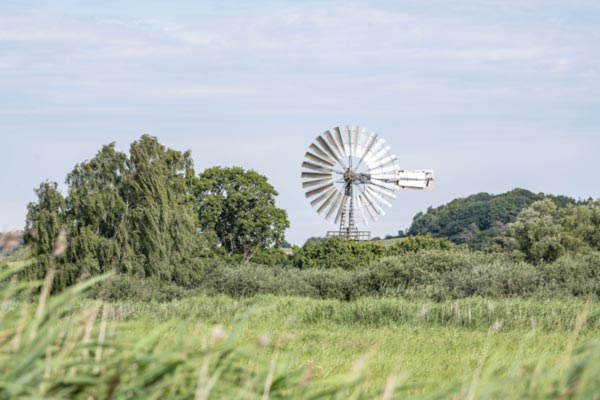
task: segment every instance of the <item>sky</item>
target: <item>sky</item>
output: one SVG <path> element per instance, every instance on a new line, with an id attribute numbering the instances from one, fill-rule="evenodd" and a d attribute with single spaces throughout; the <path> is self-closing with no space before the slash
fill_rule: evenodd
<path id="1" fill-rule="evenodd" d="M 363 228 L 378 236 L 393 235 L 409 226 L 416 213 L 477 192 L 501 193 L 516 188 L 583 198 L 600 198 L 600 82 L 600 3 L 596 1 L 545 0 L 401 1 L 227 1 L 85 0 L 1 0 L 0 11 L 0 231 L 23 228 L 27 203 L 35 200 L 33 189 L 45 180 L 57 181 L 65 194 L 64 178 L 74 165 L 94 156 L 101 146 L 115 141 L 122 151 L 143 134 L 155 135 L 161 143 L 178 150 L 191 149 L 197 172 L 212 166 L 239 166 L 261 172 L 278 191 L 277 205 L 287 210 L 291 224 L 286 238 L 295 245 L 336 228 L 312 209 L 301 188 L 300 171 L 304 153 L 318 134 L 335 126 L 357 125 L 378 133 L 389 143 L 401 169 L 435 169 L 435 191 L 401 191 L 381 221 Z"/>

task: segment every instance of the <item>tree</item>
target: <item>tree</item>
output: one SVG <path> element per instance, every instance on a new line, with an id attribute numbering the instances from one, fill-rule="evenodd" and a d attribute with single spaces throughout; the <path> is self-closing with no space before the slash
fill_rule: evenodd
<path id="1" fill-rule="evenodd" d="M 537 202 L 521 212 L 515 222 L 507 225 L 506 238 L 508 246 L 522 252 L 530 262 L 552 262 L 564 254 L 569 253 L 582 253 L 591 250 L 600 250 L 600 203 L 586 203 L 559 208 L 553 201 L 547 199 Z"/>
<path id="2" fill-rule="evenodd" d="M 75 283 L 83 275 L 94 275 L 112 270 L 129 273 L 142 277 L 154 277 L 182 284 L 189 284 L 195 272 L 192 260 L 195 255 L 204 254 L 209 238 L 198 233 L 198 221 L 192 189 L 196 179 L 190 153 L 164 148 L 155 137 L 145 135 L 131 144 L 129 157 L 115 150 L 114 143 L 103 147 L 92 159 L 76 165 L 67 177 L 68 195 L 65 200 L 57 190 L 56 183 L 44 183 L 36 191 L 38 202 L 29 205 L 26 230 L 28 241 L 33 247 L 33 253 L 41 262 L 50 255 L 58 232 L 64 227 L 67 232 L 68 247 L 64 256 L 57 260 L 57 288 Z M 34 276 L 43 276 L 47 265 L 37 261 Z"/>
<path id="3" fill-rule="evenodd" d="M 205 230 L 213 230 L 217 235 L 221 244 L 229 254 L 242 254 L 245 261 L 250 260 L 258 250 L 284 243 L 284 231 L 289 227 L 289 223 L 286 211 L 275 206 L 275 199 L 278 193 L 268 182 L 266 177 L 254 171 L 236 167 L 229 168 L 215 167 L 206 170 L 200 174 L 196 183 L 196 206 L 201 228 Z"/>
<path id="4" fill-rule="evenodd" d="M 25 243 L 31 245 L 32 256 L 39 257 L 49 256 L 53 252 L 56 239 L 58 235 L 65 225 L 65 200 L 62 195 L 58 190 L 58 186 L 56 182 L 46 182 L 41 183 L 34 191 L 38 199 L 37 203 L 29 203 L 27 207 L 28 211 L 26 219 L 25 238 Z"/>
<path id="5" fill-rule="evenodd" d="M 503 232 L 505 225 L 514 221 L 522 210 L 532 205 L 534 202 L 548 198 L 559 208 L 563 208 L 570 204 L 575 204 L 576 200 L 563 196 L 546 195 L 542 193 L 536 194 L 523 189 L 515 189 L 507 193 L 496 195 L 481 193 L 462 198 L 456 199 L 447 204 L 434 208 L 429 207 L 426 213 L 420 213 L 415 216 L 412 224 L 407 233 L 409 236 L 424 235 L 430 235 L 436 238 L 444 237 L 456 244 L 466 244 L 469 248 L 478 250 L 491 248 Z"/>
<path id="6" fill-rule="evenodd" d="M 162 279 L 171 280 L 177 275 L 181 275 L 188 265 L 197 239 L 197 220 L 191 188 L 195 175 L 190 151 L 181 152 L 166 148 L 159 143 L 156 138 L 145 135 L 130 146 L 130 158 L 128 162 L 129 173 L 127 179 L 129 206 L 129 219 L 131 242 L 134 251 L 142 260 L 146 275 L 157 276 Z"/>
<path id="7" fill-rule="evenodd" d="M 115 142 L 105 146 L 90 160 L 77 164 L 65 179 L 69 188 L 67 200 L 67 213 L 70 220 L 70 244 L 67 250 L 67 257 L 70 262 L 81 266 L 88 274 L 93 275 L 113 270 L 124 270 L 126 265 L 131 265 L 133 258 L 129 241 L 127 225 L 128 207 L 127 190 L 125 178 L 128 174 L 127 155 L 115 150 Z"/>

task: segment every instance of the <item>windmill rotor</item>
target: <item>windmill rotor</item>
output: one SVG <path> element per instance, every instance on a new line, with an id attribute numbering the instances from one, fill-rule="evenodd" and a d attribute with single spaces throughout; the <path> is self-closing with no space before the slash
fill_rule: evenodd
<path id="1" fill-rule="evenodd" d="M 309 147 L 304 157 L 301 176 L 303 180 L 302 187 L 311 204 L 319 214 L 339 225 L 339 231 L 329 231 L 327 236 L 340 236 L 355 240 L 370 239 L 370 232 L 359 231 L 356 222 L 357 217 L 366 225 L 370 222 L 376 222 L 379 217 L 385 215 L 385 208 L 391 207 L 391 200 L 396 199 L 395 190 L 399 188 L 431 189 L 433 180 L 433 172 L 429 170 L 410 171 L 400 169 L 397 164 L 397 157 L 391 152 L 391 148 L 378 134 L 365 129 L 355 126 L 342 128 L 336 127 L 319 135 Z"/>

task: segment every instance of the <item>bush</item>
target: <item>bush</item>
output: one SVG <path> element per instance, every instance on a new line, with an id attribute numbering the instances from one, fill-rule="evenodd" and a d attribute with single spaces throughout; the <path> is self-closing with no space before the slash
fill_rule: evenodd
<path id="1" fill-rule="evenodd" d="M 378 259 L 385 255 L 385 247 L 377 242 L 358 242 L 336 237 L 332 237 L 319 240 L 309 240 L 300 248 L 295 249 L 294 253 L 291 257 L 290 264 L 295 267 L 303 269 L 310 268 L 332 268 L 351 269 L 367 267 L 371 261 Z"/>

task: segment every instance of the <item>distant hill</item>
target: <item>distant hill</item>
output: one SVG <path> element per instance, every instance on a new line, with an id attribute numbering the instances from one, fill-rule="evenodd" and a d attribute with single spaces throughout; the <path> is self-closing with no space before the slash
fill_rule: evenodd
<path id="1" fill-rule="evenodd" d="M 419 213 L 414 217 L 412 225 L 407 232 L 407 236 L 424 235 L 428 234 L 434 237 L 445 237 L 457 244 L 465 244 L 474 249 L 483 249 L 497 236 L 503 231 L 506 224 L 514 221 L 521 210 L 528 207 L 534 202 L 548 198 L 552 200 L 560 207 L 577 203 L 575 199 L 564 196 L 547 195 L 543 193 L 536 194 L 524 189 L 515 189 L 506 193 L 495 195 L 484 193 L 475 194 L 464 198 L 459 198 L 436 208 L 430 208 L 424 213 Z"/>

